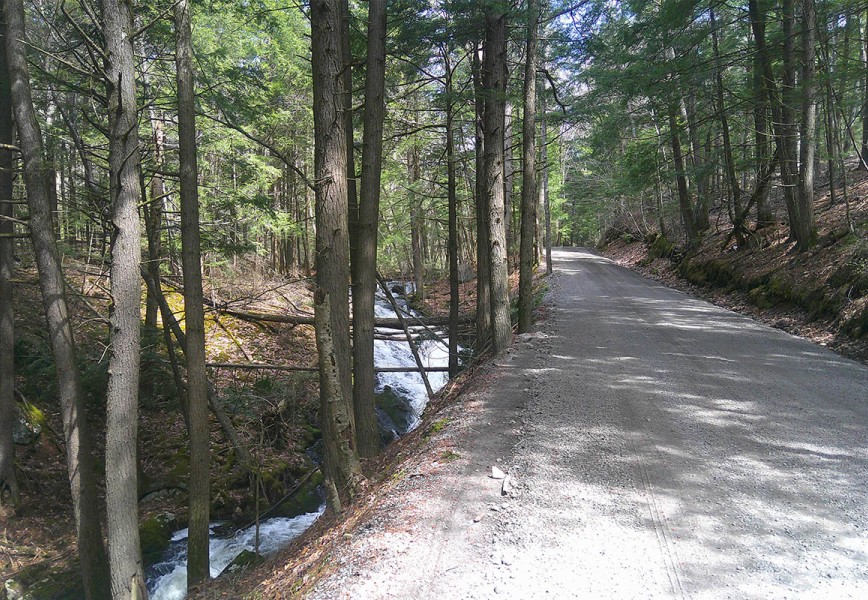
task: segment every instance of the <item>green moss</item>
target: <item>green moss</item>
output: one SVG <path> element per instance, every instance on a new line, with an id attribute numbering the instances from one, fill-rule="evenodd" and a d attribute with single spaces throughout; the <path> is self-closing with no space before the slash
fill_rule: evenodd
<path id="1" fill-rule="evenodd" d="M 673 255 L 675 248 L 675 244 L 669 240 L 665 235 L 656 235 L 649 249 L 649 258 L 653 260 L 656 258 L 668 258 Z"/>
<path id="2" fill-rule="evenodd" d="M 440 459 L 445 462 L 451 462 L 460 458 L 460 454 L 451 450 L 447 450 L 440 455 Z"/>
<path id="3" fill-rule="evenodd" d="M 262 556 L 252 551 L 244 549 L 233 560 L 219 575 L 239 573 L 248 568 L 261 564 L 264 560 Z"/>
<path id="4" fill-rule="evenodd" d="M 293 496 L 281 503 L 275 511 L 275 516 L 294 517 L 307 513 L 314 512 L 319 509 L 322 501 L 318 488 L 322 484 L 323 478 L 322 474 L 319 470 L 311 476 L 309 480 L 305 482 Z"/>
<path id="5" fill-rule="evenodd" d="M 174 515 L 167 513 L 161 513 L 143 521 L 139 526 L 140 544 L 143 560 L 146 565 L 152 564 L 160 559 L 170 543 L 173 532 L 177 524 Z"/>
<path id="6" fill-rule="evenodd" d="M 430 424 L 426 429 L 424 436 L 426 439 L 438 433 L 444 429 L 448 425 L 449 421 L 447 418 L 442 418 Z"/>

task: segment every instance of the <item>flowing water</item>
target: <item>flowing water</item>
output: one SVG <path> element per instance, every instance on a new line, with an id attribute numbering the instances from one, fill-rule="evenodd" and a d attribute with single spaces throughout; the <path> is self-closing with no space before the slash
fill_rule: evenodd
<path id="1" fill-rule="evenodd" d="M 391 440 L 417 427 L 428 399 L 423 380 L 419 372 L 377 373 L 378 418 L 384 439 Z M 187 529 L 182 529 L 173 535 L 171 545 L 161 561 L 148 568 L 147 575 L 149 595 L 152 600 L 182 600 L 186 595 L 186 579 Z M 314 523 L 324 510 L 324 504 L 318 511 L 291 518 L 272 518 L 261 521 L 259 532 L 259 551 L 261 555 L 268 555 L 282 549 Z M 211 576 L 216 577 L 244 550 L 255 551 L 255 525 L 226 536 L 214 532 L 223 524 L 213 523 L 210 544 Z M 407 340 L 376 340 L 374 350 L 376 367 L 415 367 L 416 363 Z M 448 339 L 437 332 L 441 339 L 424 339 L 417 347 L 423 366 L 428 367 L 448 367 Z M 395 313 L 387 299 L 379 292 L 376 300 L 375 315 L 379 318 L 395 318 Z M 404 295 L 413 289 L 409 286 L 399 282 L 389 282 L 389 288 L 400 292 L 395 299 L 400 308 L 416 316 L 408 307 Z M 449 376 L 444 372 L 428 373 L 429 384 L 435 392 L 444 386 Z M 401 331 L 378 329 L 378 333 L 395 337 L 403 335 Z M 415 335 L 426 337 L 425 329 L 411 326 Z M 412 317 L 407 317 L 408 325 L 412 325 Z"/>

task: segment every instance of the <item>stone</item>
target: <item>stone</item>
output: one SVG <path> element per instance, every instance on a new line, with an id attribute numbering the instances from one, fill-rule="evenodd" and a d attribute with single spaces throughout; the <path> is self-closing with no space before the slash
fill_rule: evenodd
<path id="1" fill-rule="evenodd" d="M 16 403 L 16 418 L 13 424 L 13 439 L 16 444 L 27 445 L 34 443 L 41 433 L 46 418 L 43 412 L 32 404 L 26 403 Z"/>
<path id="2" fill-rule="evenodd" d="M 250 550 L 246 549 L 241 551 L 225 569 L 220 574 L 221 576 L 230 573 L 237 573 L 251 566 L 255 566 L 260 564 L 265 560 L 262 556 Z"/>
<path id="3" fill-rule="evenodd" d="M 508 476 L 503 471 L 496 466 L 491 466 L 491 473 L 490 477 L 494 479 L 500 480 L 505 478 Z"/>

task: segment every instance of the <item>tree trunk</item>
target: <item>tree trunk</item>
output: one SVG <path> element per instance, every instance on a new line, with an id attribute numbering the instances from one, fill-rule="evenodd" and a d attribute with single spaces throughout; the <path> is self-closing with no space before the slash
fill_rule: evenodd
<path id="1" fill-rule="evenodd" d="M 64 284 L 57 247 L 54 239 L 41 135 L 32 99 L 26 53 L 24 8 L 21 0 L 5 0 L 3 8 L 7 26 L 6 45 L 11 87 L 11 96 L 24 164 L 24 178 L 27 191 L 30 228 L 38 270 L 50 342 L 58 380 L 58 392 L 63 422 L 66 453 L 82 576 L 86 596 L 89 600 L 110 598 L 110 582 L 105 566 L 107 561 L 102 535 L 91 446 L 91 439 L 83 404 L 73 333 L 66 301 Z"/>
<path id="2" fill-rule="evenodd" d="M 549 194 L 549 186 L 548 135 L 547 127 L 546 100 L 544 92 L 540 96 L 540 111 L 541 123 L 540 127 L 541 149 L 541 187 L 540 192 L 545 221 L 545 238 L 544 242 L 545 248 L 546 271 L 547 275 L 551 275 L 553 271 L 552 258 L 552 247 L 551 214 Z"/>
<path id="3" fill-rule="evenodd" d="M 208 402 L 208 384 L 206 368 L 204 317 L 199 227 L 198 175 L 194 102 L 194 80 L 190 6 L 187 0 L 179 0 L 175 8 L 180 184 L 181 250 L 186 333 L 185 355 L 187 368 L 187 390 L 190 430 L 189 525 L 188 548 L 188 588 L 209 580 L 209 536 L 210 440 Z"/>
<path id="4" fill-rule="evenodd" d="M 458 202 L 456 186 L 456 165 L 454 137 L 454 116 L 455 106 L 453 96 L 453 82 L 454 68 L 450 60 L 450 49 L 444 50 L 445 76 L 446 117 L 445 127 L 447 164 L 448 226 L 448 251 L 450 296 L 448 360 L 449 378 L 455 377 L 458 373 L 459 362 L 458 355 L 459 288 L 459 279 L 458 268 L 459 263 L 458 222 Z"/>
<path id="5" fill-rule="evenodd" d="M 791 229 L 795 234 L 799 250 L 804 251 L 816 243 L 816 224 L 813 205 L 814 195 L 814 176 L 816 141 L 816 82 L 815 78 L 816 62 L 816 17 L 814 0 L 802 0 L 802 74 L 801 78 L 802 92 L 802 112 L 799 154 L 799 186 L 796 207 L 796 222 L 791 224 Z"/>
<path id="6" fill-rule="evenodd" d="M 165 187 L 162 173 L 154 172 L 150 184 L 150 198 L 143 208 L 148 249 L 148 260 L 147 267 L 151 276 L 159 286 L 160 276 L 160 262 L 162 251 L 160 227 L 162 222 Z M 162 171 L 165 167 L 164 151 L 165 147 L 165 135 L 161 117 L 154 109 L 150 109 L 150 118 L 154 147 L 154 161 L 155 171 Z M 150 291 L 147 295 L 145 323 L 146 329 L 156 329 L 157 325 L 158 306 Z"/>
<path id="7" fill-rule="evenodd" d="M 866 7 L 865 14 L 865 26 L 863 32 L 863 46 L 861 51 L 863 76 L 863 94 L 862 115 L 862 138 L 861 151 L 862 161 L 859 166 L 864 164 L 868 165 L 868 7 Z"/>
<path id="8" fill-rule="evenodd" d="M 680 210 L 688 244 L 695 243 L 698 239 L 698 233 L 689 194 L 685 172 L 685 167 L 680 140 L 675 107 L 670 104 L 669 116 L 670 142 L 673 154 L 673 159 L 676 172 L 676 180 Z"/>
<path id="9" fill-rule="evenodd" d="M 532 324 L 534 252 L 537 200 L 536 143 L 536 78 L 537 46 L 539 10 L 536 0 L 527 0 L 527 25 L 526 60 L 524 80 L 524 108 L 522 138 L 522 166 L 523 170 L 522 177 L 520 260 L 518 313 L 518 333 L 528 332 Z"/>
<path id="10" fill-rule="evenodd" d="M 111 247 L 111 291 L 112 297 L 111 326 L 112 330 L 107 397 L 106 448 L 106 491 L 109 561 L 112 595 L 115 600 L 147 597 L 139 542 L 136 455 L 140 361 L 141 286 L 140 282 L 141 244 L 138 206 L 141 200 L 139 144 L 135 83 L 135 63 L 130 36 L 133 30 L 131 7 L 126 1 L 102 0 L 104 21 L 109 129 L 108 133 L 110 190 L 114 228 Z"/>
<path id="11" fill-rule="evenodd" d="M 506 103 L 504 117 L 504 175 L 503 179 L 504 193 L 504 221 L 505 229 L 508 273 L 512 273 L 514 263 L 516 259 L 516 247 L 515 232 L 513 226 L 513 204 L 512 200 L 514 184 L 513 147 L 514 138 L 513 125 L 514 121 L 513 114 L 513 107 L 510 103 Z"/>
<path id="12" fill-rule="evenodd" d="M 717 25 L 713 8 L 710 11 L 710 19 L 712 31 L 712 41 L 715 64 L 715 77 L 718 115 L 722 130 L 724 155 L 727 179 L 732 199 L 733 215 L 741 213 L 741 190 L 737 179 L 730 135 L 730 131 L 724 99 L 723 67 L 720 56 Z"/>
<path id="13" fill-rule="evenodd" d="M 375 407 L 374 390 L 376 383 L 374 371 L 374 312 L 377 265 L 377 248 L 385 102 L 385 76 L 386 0 L 370 0 L 368 9 L 367 72 L 366 78 L 360 203 L 358 225 L 358 246 L 354 264 L 353 303 L 353 403 L 356 428 L 357 451 L 361 457 L 374 457 L 379 451 L 381 445 Z"/>
<path id="14" fill-rule="evenodd" d="M 13 428 L 13 422 L 16 417 L 15 400 L 14 337 L 13 279 L 15 266 L 14 255 L 13 223 L 10 219 L 13 215 L 12 196 L 13 192 L 14 154 L 15 139 L 12 124 L 12 109 L 10 95 L 9 71 L 6 58 L 6 31 L 5 18 L 0 13 L 0 506 L 4 506 L 6 494 L 13 508 L 20 504 L 20 495 L 15 470 Z"/>
<path id="15" fill-rule="evenodd" d="M 506 83 L 505 79 L 507 42 L 506 29 L 506 14 L 498 3 L 485 8 L 486 32 L 483 71 L 483 83 L 485 91 L 485 102 L 483 122 L 484 130 L 484 169 L 485 193 L 488 197 L 490 276 L 490 291 L 493 351 L 496 356 L 510 347 L 512 335 L 509 307 L 509 288 L 504 210 L 503 184 L 504 170 L 504 118 Z"/>
<path id="16" fill-rule="evenodd" d="M 771 134 L 768 115 L 770 109 L 775 130 L 780 129 L 780 110 L 775 81 L 765 40 L 766 14 L 765 9 L 758 0 L 749 0 L 748 7 L 755 47 L 753 67 L 754 101 L 754 111 L 756 135 L 756 156 L 755 177 L 757 181 L 757 189 L 760 189 L 761 174 L 767 171 L 767 166 L 771 158 L 770 146 L 771 142 Z M 757 229 L 773 224 L 774 219 L 768 204 L 769 186 L 762 186 L 762 193 L 756 197 L 757 213 Z"/>
<path id="17" fill-rule="evenodd" d="M 799 182 L 798 151 L 798 129 L 796 125 L 794 108 L 797 104 L 795 85 L 796 70 L 795 31 L 795 0 L 783 0 L 782 5 L 783 45 L 783 67 L 781 85 L 780 129 L 777 133 L 781 152 L 781 178 L 785 203 L 787 208 L 791 239 L 796 241 L 798 218 L 797 199 Z"/>
<path id="18" fill-rule="evenodd" d="M 340 98 L 343 88 L 339 74 L 342 68 L 339 31 L 340 9 L 339 0 L 313 0 L 311 4 L 312 54 L 314 101 L 316 208 L 316 289 L 314 295 L 316 334 L 320 374 L 320 416 L 324 445 L 324 475 L 328 505 L 336 512 L 341 512 L 343 502 L 352 500 L 362 479 L 359 461 L 356 453 L 353 414 L 351 405 L 349 308 L 348 303 L 349 256 L 347 222 L 347 166 L 345 129 L 340 114 Z"/>
<path id="19" fill-rule="evenodd" d="M 485 135 L 483 125 L 485 109 L 484 96 L 478 47 L 474 47 L 472 61 L 472 73 L 474 88 L 475 110 L 475 136 L 474 140 L 475 160 L 475 187 L 477 244 L 476 248 L 477 276 L 476 286 L 477 350 L 481 351 L 488 343 L 491 337 L 490 286 L 489 219 L 489 202 L 485 180 Z"/>
<path id="20" fill-rule="evenodd" d="M 421 177 L 421 173 L 419 161 L 419 148 L 415 143 L 408 151 L 407 160 L 409 189 L 408 200 L 410 213 L 412 264 L 414 287 L 414 295 L 417 301 L 422 301 L 425 297 L 423 242 L 424 228 L 422 202 L 421 195 L 417 193 L 416 187 Z"/>

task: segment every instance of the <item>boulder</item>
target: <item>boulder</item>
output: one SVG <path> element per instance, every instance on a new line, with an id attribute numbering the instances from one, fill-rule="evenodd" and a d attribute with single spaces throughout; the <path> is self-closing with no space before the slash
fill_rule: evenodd
<path id="1" fill-rule="evenodd" d="M 34 443 L 39 436 L 46 421 L 44 413 L 37 407 L 27 402 L 17 402 L 16 405 L 17 418 L 13 424 L 13 438 L 15 443 L 22 445 L 28 445 Z"/>
<path id="2" fill-rule="evenodd" d="M 263 557 L 250 550 L 244 549 L 233 560 L 220 574 L 222 576 L 227 574 L 238 573 L 249 567 L 258 565 L 265 561 Z"/>

